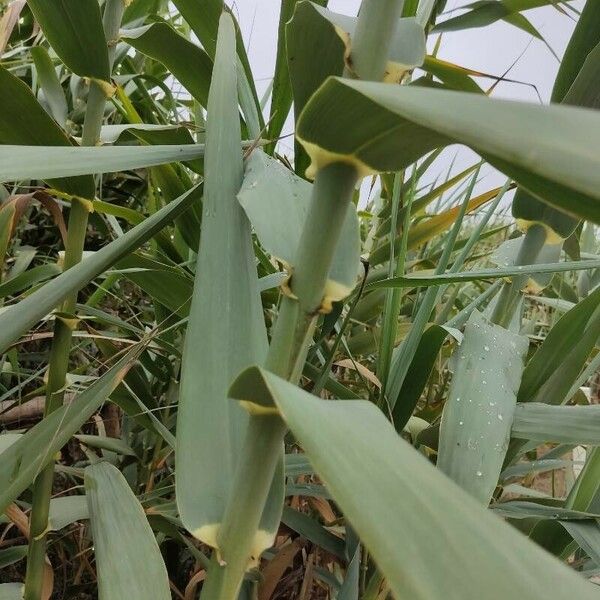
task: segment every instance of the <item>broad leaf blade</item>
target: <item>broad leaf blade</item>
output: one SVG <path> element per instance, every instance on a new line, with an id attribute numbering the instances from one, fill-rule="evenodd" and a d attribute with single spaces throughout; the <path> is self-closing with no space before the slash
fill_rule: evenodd
<path id="1" fill-rule="evenodd" d="M 547 404 L 535 402 L 517 404 L 511 432 L 512 437 L 541 442 L 552 442 L 577 445 L 600 445 L 600 406 L 596 405 L 586 406 L 554 406 Z"/>
<path id="2" fill-rule="evenodd" d="M 168 23 L 155 23 L 135 29 L 121 31 L 121 37 L 139 51 L 164 64 L 169 70 L 201 105 L 206 107 L 207 103 L 213 65 L 211 59 L 203 49 L 188 40 L 178 33 Z"/>
<path id="3" fill-rule="evenodd" d="M 53 49 L 68 68 L 81 77 L 86 77 L 106 81 L 110 80 L 110 72 L 107 43 L 103 28 L 99 4 L 97 0 L 54 0 L 50 2 L 46 0 L 27 0 L 29 6 Z"/>
<path id="4" fill-rule="evenodd" d="M 194 160 L 204 155 L 204 145 L 186 144 L 184 145 L 81 147 L 52 148 L 44 146 L 0 146 L 0 181 L 6 181 L 30 178 L 48 179 L 52 181 L 56 178 L 71 177 L 79 175 L 121 171 L 148 167 L 165 164 L 172 162 Z M 71 191 L 71 187 L 64 191 Z"/>
<path id="5" fill-rule="evenodd" d="M 441 424 L 437 466 L 464 489 L 485 505 L 490 501 L 499 477 L 508 445 L 518 389 L 528 346 L 528 339 L 491 323 L 477 311 L 473 311 L 466 326 L 463 340 L 454 355 L 455 364 L 452 382 L 444 408 Z"/>
<path id="6" fill-rule="evenodd" d="M 259 150 L 255 150 L 248 159 L 243 183 L 238 195 L 239 202 L 244 209 L 261 243 L 267 251 L 293 268 L 296 262 L 296 253 L 309 210 L 312 190 L 312 185 L 299 177 L 276 160 Z M 329 280 L 325 291 L 326 301 L 338 301 L 347 296 L 355 286 L 360 266 L 360 243 L 359 224 L 355 206 L 350 203 L 344 225 L 329 274 Z"/>
<path id="7" fill-rule="evenodd" d="M 177 501 L 183 523 L 191 533 L 206 543 L 216 547 L 218 529 L 227 501 L 248 418 L 244 410 L 227 399 L 227 389 L 234 376 L 250 364 L 263 361 L 266 355 L 267 343 L 249 222 L 236 197 L 243 178 L 243 169 L 237 99 L 235 30 L 230 16 L 223 14 L 209 99 L 206 139 L 205 178 L 202 228 L 193 296 L 183 357 L 178 416 L 176 463 Z M 268 546 L 279 522 L 283 491 L 282 480 L 277 480 L 274 485 L 275 502 L 267 504 L 275 509 L 264 517 L 259 535 Z"/>
<path id="8" fill-rule="evenodd" d="M 442 474 L 398 435 L 380 411 L 366 401 L 323 401 L 267 372 L 254 368 L 242 374 L 232 386 L 231 394 L 235 399 L 274 403 L 307 453 L 315 469 L 371 553 L 378 566 L 385 575 L 396 597 L 420 600 L 481 600 L 482 590 L 490 590 L 490 598 L 516 597 L 522 600 L 560 600 L 573 595 L 591 600 L 596 597 L 595 588 L 524 538 L 520 533 L 490 513 Z M 432 552 L 431 547 L 442 538 L 452 551 Z M 400 544 L 397 540 L 411 540 L 411 544 Z"/>
<path id="9" fill-rule="evenodd" d="M 101 462 L 85 468 L 85 485 L 94 545 L 98 578 L 98 594 L 100 600 L 146 600 L 150 598 L 158 600 L 167 600 L 171 598 L 167 571 L 154 535 L 141 506 L 124 477 L 112 464 Z"/>
<path id="10" fill-rule="evenodd" d="M 551 100 L 570 105 L 593 108 L 599 100 L 600 90 L 598 82 L 600 78 L 600 26 L 600 5 L 596 2 L 588 1 L 578 21 L 560 66 L 555 82 Z M 541 202 L 523 189 L 519 189 L 514 198 L 512 208 L 513 215 L 517 218 L 532 222 L 540 222 L 546 224 L 564 238 L 572 234 L 578 223 L 577 219 Z M 598 46 L 596 53 L 592 55 L 594 46 Z"/>
<path id="11" fill-rule="evenodd" d="M 312 156 L 311 174 L 329 162 L 341 160 L 355 164 L 363 175 L 373 172 L 395 171 L 406 167 L 433 149 L 455 143 L 468 145 L 534 195 L 555 207 L 576 216 L 600 223 L 600 157 L 596 151 L 600 132 L 600 115 L 593 111 L 569 107 L 541 107 L 519 102 L 489 99 L 475 94 L 329 78 L 321 87 L 306 106 L 298 122 L 297 135 Z"/>

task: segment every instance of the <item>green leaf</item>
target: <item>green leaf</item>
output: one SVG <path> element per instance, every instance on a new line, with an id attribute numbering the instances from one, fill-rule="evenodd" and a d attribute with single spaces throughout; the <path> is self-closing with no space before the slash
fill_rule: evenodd
<path id="1" fill-rule="evenodd" d="M 595 46 L 600 45 L 600 29 L 598 25 L 600 18 L 600 8 L 597 2 L 589 1 L 580 16 L 562 61 L 556 78 L 551 100 L 570 105 L 594 108 L 600 94 L 599 80 L 600 68 L 600 46 L 594 57 L 590 54 Z M 577 226 L 578 220 L 551 206 L 544 204 L 523 189 L 519 189 L 515 195 L 512 206 L 513 216 L 527 221 L 545 223 L 564 238 L 569 238 Z"/>
<path id="2" fill-rule="evenodd" d="M 5 583 L 0 585 L 0 600 L 23 600 L 23 590 L 24 586 L 20 583 Z"/>
<path id="3" fill-rule="evenodd" d="M 460 8 L 471 8 L 468 12 L 436 24 L 434 32 L 447 32 L 487 26 L 499 20 L 505 20 L 518 27 L 522 28 L 529 33 L 533 33 L 530 27 L 526 27 L 529 21 L 525 20 L 525 24 L 519 21 L 513 21 L 517 17 L 525 18 L 518 12 L 539 7 L 555 4 L 557 0 L 481 0 Z M 538 37 L 542 37 L 534 30 Z"/>
<path id="4" fill-rule="evenodd" d="M 422 69 L 427 73 L 436 77 L 449 89 L 480 94 L 484 94 L 484 92 L 478 84 L 471 78 L 469 70 L 433 56 L 426 56 Z"/>
<path id="5" fill-rule="evenodd" d="M 583 106 L 595 109 L 600 109 L 600 80 L 597 75 L 600 71 L 600 41 L 593 50 L 588 55 L 579 73 L 565 97 L 563 102 L 568 105 Z"/>
<path id="6" fill-rule="evenodd" d="M 593 111 L 561 106 L 541 107 L 526 103 L 491 99 L 468 93 L 329 78 L 321 87 L 306 106 L 298 122 L 297 135 L 313 159 L 310 175 L 332 161 L 352 162 L 363 175 L 374 172 L 396 171 L 406 167 L 433 149 L 453 143 L 466 144 L 533 194 L 548 203 L 575 216 L 600 222 L 600 158 L 595 149 L 600 138 L 600 115 Z"/>
<path id="7" fill-rule="evenodd" d="M 579 445 L 600 445 L 600 406 L 596 405 L 586 406 L 557 406 L 536 402 L 518 403 L 515 413 L 511 433 L 512 437 L 542 442 L 552 442 Z"/>
<path id="8" fill-rule="evenodd" d="M 289 72 L 293 94 L 295 115 L 297 120 L 309 98 L 329 76 L 342 75 L 345 65 L 345 55 L 351 45 L 351 37 L 355 30 L 357 19 L 332 12 L 314 3 L 305 0 L 297 3 L 293 17 L 286 27 L 286 36 Z M 423 63 L 425 55 L 425 39 L 423 28 L 412 18 L 400 19 L 392 47 L 391 61 L 388 67 L 389 78 L 396 79 L 404 72 Z M 303 175 L 308 164 L 304 149 L 297 145 L 296 152 L 296 172 Z"/>
<path id="9" fill-rule="evenodd" d="M 71 146 L 67 136 L 36 100 L 28 86 L 0 65 L 0 87 L 3 91 L 4 95 L 0 117 L 0 144 L 19 145 L 52 146 Z M 94 196 L 94 180 L 90 177 L 82 177 L 69 180 L 61 179 L 51 182 L 52 185 L 66 192 L 89 198 Z M 14 158 L 14 153 L 18 153 L 19 149 L 13 146 L 0 146 L 0 163 L 3 167 L 7 162 L 14 159 L 17 164 L 29 160 L 27 156 L 20 155 Z M 36 159 L 43 162 L 47 160 L 47 151 Z M 0 169 L 0 181 L 5 181 L 4 170 Z"/>
<path id="10" fill-rule="evenodd" d="M 528 501 L 510 501 L 493 505 L 492 508 L 496 513 L 505 517 L 520 519 L 533 517 L 548 520 L 568 519 L 571 520 L 584 520 L 598 516 L 591 513 L 567 509 L 560 507 Z"/>
<path id="11" fill-rule="evenodd" d="M 261 243 L 268 252 L 293 268 L 296 263 L 296 253 L 309 210 L 312 191 L 312 185 L 299 177 L 276 160 L 259 150 L 255 150 L 247 161 L 243 183 L 238 195 L 238 199 L 250 221 Z M 329 274 L 329 281 L 324 295 L 331 301 L 341 300 L 351 292 L 356 283 L 360 267 L 360 238 L 358 218 L 354 204 L 350 204 Z"/>
<path id="12" fill-rule="evenodd" d="M 324 401 L 263 370 L 253 367 L 242 374 L 231 387 L 231 398 L 261 403 L 274 403 L 309 457 L 315 469 L 386 577 L 395 597 L 419 600 L 481 600 L 482 590 L 493 590 L 493 598 L 515 597 L 521 600 L 562 600 L 566 597 L 596 598 L 596 589 L 569 569 L 526 540 L 520 533 L 493 515 L 432 466 L 427 460 L 399 436 L 381 412 L 371 403 L 364 401 Z M 452 552 L 431 552 L 432 545 L 441 539 L 452 545 Z M 410 540 L 411 544 L 401 544 L 397 540 Z"/>
<path id="13" fill-rule="evenodd" d="M 131 254 L 120 261 L 116 267 L 130 280 L 140 287 L 161 304 L 177 315 L 185 318 L 189 314 L 190 302 L 193 291 L 193 282 L 188 273 L 181 269 L 139 254 Z"/>
<path id="14" fill-rule="evenodd" d="M 585 521 L 561 521 L 560 523 L 583 550 L 593 559 L 596 564 L 600 564 L 600 527 L 596 519 Z"/>
<path id="15" fill-rule="evenodd" d="M 58 123 L 64 127 L 66 123 L 68 112 L 68 107 L 65 95 L 59 80 L 53 63 L 46 49 L 42 46 L 36 46 L 31 49 L 31 55 L 34 61 L 41 88 L 44 92 L 44 96 L 49 105 L 51 114 Z"/>
<path id="16" fill-rule="evenodd" d="M 287 56 L 286 26 L 293 16 L 298 0 L 282 0 L 280 10 L 277 43 L 276 61 L 269 117 L 268 138 L 273 140 L 270 155 L 274 149 L 277 137 L 280 136 L 292 105 L 293 98 Z"/>
<path id="17" fill-rule="evenodd" d="M 312 518 L 305 514 L 292 509 L 286 506 L 283 511 L 282 518 L 283 523 L 288 527 L 327 552 L 339 558 L 343 559 L 345 556 L 343 540 L 323 527 Z"/>
<path id="18" fill-rule="evenodd" d="M 224 13 L 221 22 L 215 65 L 208 104 L 202 231 L 198 253 L 194 290 L 182 362 L 177 428 L 176 472 L 177 502 L 183 524 L 194 536 L 216 548 L 218 530 L 229 494 L 248 419 L 242 407 L 227 400 L 227 389 L 233 377 L 250 364 L 263 361 L 268 349 L 249 221 L 235 197 L 244 179 L 237 100 L 235 32 L 232 20 Z M 273 500 L 268 502 L 256 540 L 255 556 L 270 545 L 278 526 L 283 499 L 283 481 L 276 478 L 273 487 Z"/>
<path id="19" fill-rule="evenodd" d="M 46 417 L 2 452 L 0 464 L 0 512 L 3 512 L 7 505 L 12 502 L 25 490 L 44 467 L 54 461 L 56 453 L 65 445 L 72 436 L 105 401 L 119 384 L 142 350 L 142 346 L 136 346 L 72 402 L 58 409 Z"/>
<path id="20" fill-rule="evenodd" d="M 14 546 L 1 550 L 0 551 L 0 569 L 5 568 L 21 560 L 27 556 L 28 546 L 26 545 L 19 546 Z M 0 586 L 0 598 L 3 598 L 2 591 L 2 586 Z"/>
<path id="21" fill-rule="evenodd" d="M 170 203 L 120 237 L 67 271 L 63 273 L 17 304 L 6 309 L 0 315 L 0 352 L 4 350 L 21 336 L 34 324 L 52 311 L 67 296 L 80 289 L 119 260 L 143 244 L 179 215 L 184 213 L 199 197 L 200 186 L 196 186 L 187 192 L 177 200 Z"/>
<path id="22" fill-rule="evenodd" d="M 585 260 L 568 262 L 545 264 L 540 264 L 492 269 L 484 269 L 477 271 L 467 271 L 460 273 L 446 273 L 437 275 L 423 274 L 416 274 L 408 276 L 391 278 L 373 282 L 365 287 L 369 290 L 382 288 L 427 287 L 452 283 L 511 277 L 522 275 L 534 275 L 592 269 L 599 268 L 600 260 Z"/>
<path id="23" fill-rule="evenodd" d="M 580 73 L 588 57 L 592 51 L 600 42 L 600 30 L 598 26 L 600 19 L 600 4 L 593 0 L 586 0 L 585 5 L 578 19 L 577 24 L 566 49 L 554 85 L 551 100 L 553 102 L 568 102 L 567 97 L 573 84 Z"/>
<path id="24" fill-rule="evenodd" d="M 103 436 L 83 434 L 73 436 L 82 444 L 89 447 L 105 450 L 126 456 L 136 456 L 135 451 L 122 440 L 120 439 Z"/>
<path id="25" fill-rule="evenodd" d="M 110 70 L 107 43 L 103 28 L 99 4 L 97 0 L 54 0 L 50 2 L 46 0 L 27 0 L 28 5 L 50 44 L 63 63 L 72 71 L 80 76 L 106 81 L 110 80 Z"/>
<path id="26" fill-rule="evenodd" d="M 518 395 L 519 402 L 535 401 L 550 404 L 561 404 L 573 383 L 577 378 L 600 335 L 600 288 L 592 292 L 589 296 L 563 315 L 552 328 L 543 342 L 526 366 Z"/>
<path id="27" fill-rule="evenodd" d="M 98 595 L 100 600 L 169 600 L 171 596 L 167 571 L 153 532 L 142 508 L 126 480 L 116 467 L 104 461 L 85 468 L 85 485 L 92 531 L 98 578 Z"/>
<path id="28" fill-rule="evenodd" d="M 38 146 L 0 146 L 0 181 L 8 181 L 29 178 L 50 179 L 95 173 L 114 172 L 149 167 L 179 161 L 192 160 L 204 156 L 204 146 L 197 144 L 186 144 L 184 145 L 86 147 L 54 148 Z"/>
<path id="29" fill-rule="evenodd" d="M 188 40 L 178 33 L 168 23 L 160 22 L 138 28 L 121 31 L 121 38 L 144 54 L 164 64 L 167 68 L 202 106 L 206 107 L 207 103 L 213 65 L 209 56 L 203 49 Z"/>
<path id="30" fill-rule="evenodd" d="M 230 8 L 221 0 L 204 0 L 200 2 L 193 0 L 175 0 L 173 2 L 192 29 L 209 55 L 213 60 L 215 55 L 217 35 L 220 15 L 224 12 L 228 12 L 234 21 L 236 32 L 236 49 L 240 65 L 244 74 L 243 80 L 238 70 L 238 90 L 245 88 L 249 91 L 256 108 L 260 122 L 260 130 L 264 129 L 260 108 L 251 68 L 240 29 Z M 244 105 L 240 96 L 240 104 Z"/>
<path id="31" fill-rule="evenodd" d="M 405 378 L 395 401 L 391 401 L 393 405 L 393 423 L 406 423 L 416 407 L 434 366 L 441 348 L 449 334 L 448 328 L 433 324 L 427 328 L 421 337 L 417 348 Z"/>
<path id="32" fill-rule="evenodd" d="M 0 280 L 2 277 L 2 273 L 4 266 L 8 249 L 10 245 L 11 238 L 14 222 L 16 209 L 14 203 L 9 204 L 4 206 L 0 204 Z"/>
<path id="33" fill-rule="evenodd" d="M 56 531 L 60 530 L 75 522 L 89 519 L 89 514 L 87 502 L 85 495 L 75 495 L 73 496 L 63 496 L 50 499 L 48 522 L 48 526 L 49 530 Z"/>
<path id="34" fill-rule="evenodd" d="M 529 343 L 527 338 L 513 333 L 488 321 L 480 312 L 474 310 L 466 325 L 463 339 L 459 348 L 455 349 L 452 382 L 444 407 L 440 431 L 437 466 L 464 489 L 485 505 L 490 501 L 499 477 L 508 445 L 518 389 Z"/>

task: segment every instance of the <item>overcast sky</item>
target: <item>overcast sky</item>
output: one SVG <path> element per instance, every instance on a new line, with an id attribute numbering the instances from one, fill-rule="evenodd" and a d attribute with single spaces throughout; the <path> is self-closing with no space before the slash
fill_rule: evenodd
<path id="1" fill-rule="evenodd" d="M 496 88 L 493 96 L 539 102 L 535 87 L 544 102 L 548 102 L 558 67 L 557 61 L 543 42 L 516 28 L 501 21 L 487 27 L 444 34 L 439 54 L 440 58 L 480 71 L 500 76 L 522 55 L 507 77 L 533 85 L 524 85 L 502 82 Z M 276 51 L 276 35 L 278 23 L 280 0 L 237 0 L 234 9 L 239 19 L 253 69 L 261 90 L 266 89 L 272 76 Z M 553 7 L 543 7 L 523 13 L 540 32 L 559 57 L 563 54 L 576 22 L 573 19 L 560 13 Z M 329 8 L 335 12 L 356 15 L 361 0 L 330 0 Z M 504 178 L 490 169 L 478 188 L 482 191 L 503 182 Z M 461 150 L 456 165 L 456 171 L 473 162 L 476 157 L 469 150 Z M 469 3 L 468 0 L 448 0 L 446 11 L 454 10 Z M 445 170 L 456 150 L 455 146 L 439 164 L 439 172 Z M 585 0 L 575 0 L 570 4 L 579 10 L 585 5 Z M 479 83 L 485 88 L 493 82 L 479 79 Z M 287 140 L 282 147 L 283 153 L 292 146 Z"/>

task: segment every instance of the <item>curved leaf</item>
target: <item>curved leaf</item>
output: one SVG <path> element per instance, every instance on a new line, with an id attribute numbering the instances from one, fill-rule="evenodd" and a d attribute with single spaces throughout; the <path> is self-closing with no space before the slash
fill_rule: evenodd
<path id="1" fill-rule="evenodd" d="M 374 172 L 396 171 L 406 167 L 434 148 L 455 143 L 465 143 L 537 197 L 570 214 L 600 223 L 600 156 L 596 150 L 600 136 L 600 115 L 594 111 L 562 106 L 542 107 L 520 102 L 495 100 L 467 93 L 329 78 L 315 94 L 305 108 L 298 123 L 297 135 L 313 159 L 310 174 L 332 161 L 352 162 L 363 175 Z"/>
<path id="2" fill-rule="evenodd" d="M 383 415 L 372 403 L 364 401 L 324 401 L 261 369 L 251 368 L 238 377 L 230 391 L 231 397 L 240 400 L 275 404 L 309 457 L 312 464 L 385 575 L 395 597 L 419 600 L 480 600 L 487 589 L 489 598 L 515 597 L 521 600 L 560 600 L 572 596 L 591 600 L 596 597 L 595 587 L 527 540 L 516 530 L 493 515 L 436 469 L 418 452 L 400 437 Z M 442 539 L 447 551 L 431 552 Z M 410 540 L 410 544 L 401 544 L 397 540 Z"/>

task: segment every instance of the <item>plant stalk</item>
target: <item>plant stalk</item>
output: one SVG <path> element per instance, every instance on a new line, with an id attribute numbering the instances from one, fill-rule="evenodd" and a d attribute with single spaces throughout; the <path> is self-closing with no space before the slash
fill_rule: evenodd
<path id="1" fill-rule="evenodd" d="M 48 525 L 49 505 L 52 493 L 54 463 L 50 462 L 37 476 L 34 483 L 32 507 L 30 521 L 30 535 L 24 593 L 24 600 L 40 600 L 42 594 Z M 77 301 L 77 292 L 66 299 L 59 309 L 66 317 L 55 316 L 52 345 L 50 352 L 44 416 L 47 416 L 63 404 L 72 338 L 73 315 Z M 69 215 L 67 240 L 65 250 L 63 269 L 66 270 L 79 263 L 82 257 L 88 221 L 88 209 L 85 203 L 77 199 L 73 199 Z M 82 134 L 82 146 L 95 146 L 99 140 L 106 102 L 106 94 L 98 83 L 91 81 Z M 125 5 L 123 0 L 107 0 L 103 17 L 103 24 L 108 46 L 109 64 L 112 68 L 114 57 L 114 41 L 117 37 Z"/>
<path id="2" fill-rule="evenodd" d="M 522 275 L 513 278 L 510 283 L 505 283 L 502 288 L 493 312 L 491 317 L 491 321 L 506 328 L 509 327 L 519 303 L 521 295 L 521 291 L 527 283 L 529 275 Z M 546 230 L 543 225 L 535 224 L 528 228 L 524 238 L 515 262 L 515 266 L 529 265 L 534 264 L 546 240 Z"/>
<path id="3" fill-rule="evenodd" d="M 307 222 L 312 225 L 304 229 L 299 243 L 298 258 L 290 282 L 290 294 L 283 298 L 266 362 L 266 369 L 295 383 L 299 380 L 314 327 L 322 302 L 327 277 L 345 217 L 357 180 L 357 173 L 353 166 L 335 162 L 321 170 L 316 177 Z M 252 556 L 252 546 L 280 455 L 281 447 L 287 427 L 279 417 L 251 415 L 249 422 L 240 462 L 237 467 L 234 482 L 218 536 L 219 547 L 218 556 L 213 556 L 201 597 L 205 600 L 230 600 L 235 599 L 249 564 L 258 558 Z"/>
<path id="4" fill-rule="evenodd" d="M 363 0 L 358 17 L 356 30 L 353 37 L 349 63 L 344 75 L 361 79 L 379 81 L 384 78 L 386 67 L 390 54 L 391 45 L 401 16 L 404 0 Z"/>
<path id="5" fill-rule="evenodd" d="M 358 173 L 353 165 L 340 162 L 331 164 L 319 170 L 314 183 L 310 208 L 301 236 L 296 260 L 289 284 L 290 291 L 282 299 L 265 366 L 271 372 L 294 383 L 299 381 L 318 315 L 323 305 L 326 282 L 347 210 L 358 179 Z M 279 417 L 251 415 L 240 462 L 237 467 L 233 485 L 218 536 L 219 549 L 213 555 L 201 596 L 202 600 L 234 600 L 237 596 L 245 573 L 252 560 L 252 546 L 273 478 L 287 426 Z M 381 80 L 384 74 L 390 45 L 403 4 L 403 0 L 363 0 L 356 33 L 353 42 L 353 60 L 361 65 L 360 76 L 365 79 Z"/>

